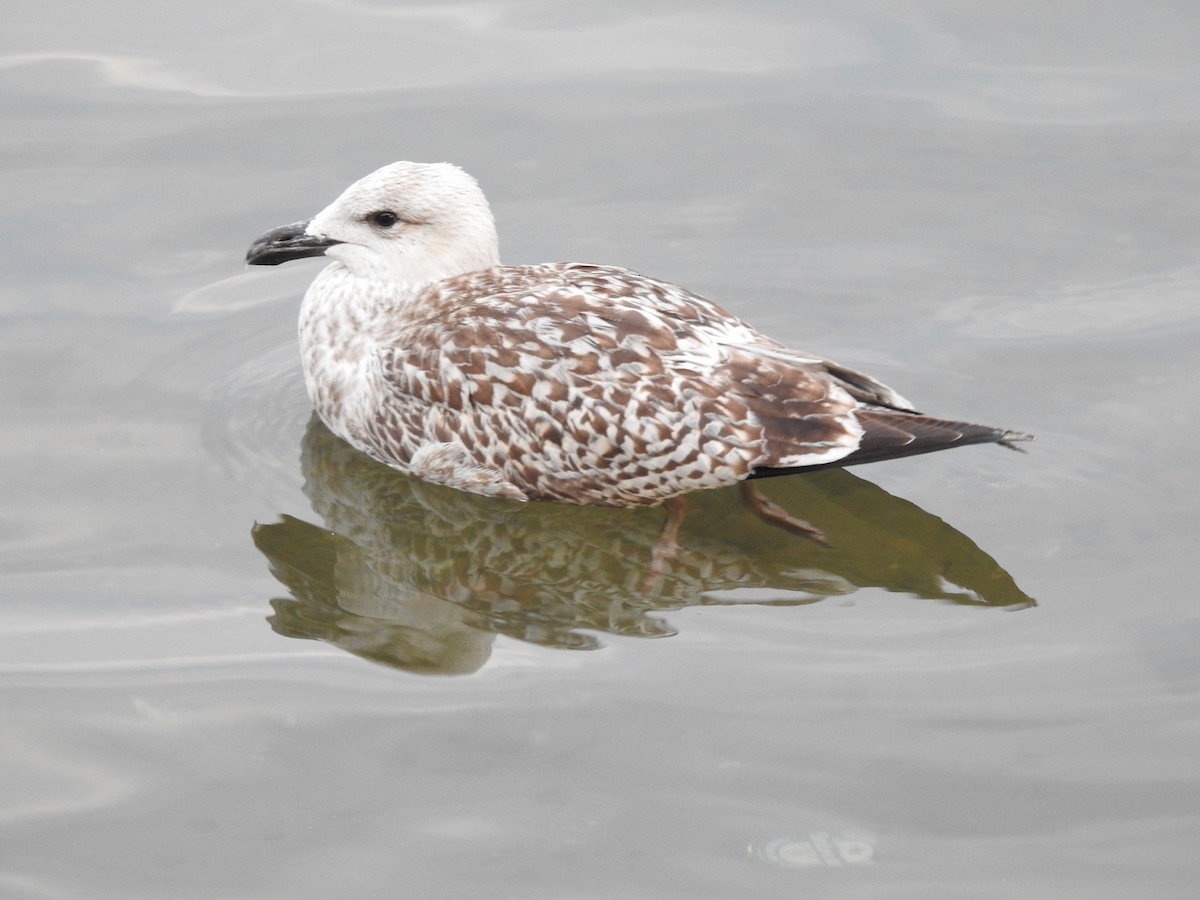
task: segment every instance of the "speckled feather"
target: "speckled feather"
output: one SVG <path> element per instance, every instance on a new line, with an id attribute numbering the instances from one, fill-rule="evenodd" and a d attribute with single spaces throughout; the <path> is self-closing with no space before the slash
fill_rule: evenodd
<path id="1" fill-rule="evenodd" d="M 306 381 L 316 409 L 331 430 L 371 456 L 406 473 L 473 492 L 526 500 L 551 500 L 593 505 L 655 504 L 685 493 L 804 468 L 852 464 L 979 442 L 1006 443 L 1026 437 L 999 429 L 933 419 L 917 414 L 907 400 L 868 376 L 783 346 L 695 293 L 624 269 L 567 263 L 508 267 L 498 265 L 491 214 L 474 181 L 453 166 L 397 163 L 363 179 L 312 221 L 270 233 L 252 247 L 249 259 L 268 264 L 301 255 L 296 240 L 321 249 L 336 260 L 315 279 L 304 300 L 300 331 Z"/>

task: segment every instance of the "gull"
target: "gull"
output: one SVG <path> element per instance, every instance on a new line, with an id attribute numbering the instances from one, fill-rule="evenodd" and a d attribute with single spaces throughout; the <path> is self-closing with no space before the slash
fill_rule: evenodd
<path id="1" fill-rule="evenodd" d="M 1031 434 L 923 415 L 902 395 L 868 375 L 779 343 L 700 295 L 624 268 L 576 263 L 502 266 L 493 214 L 476 180 L 455 165 L 399 161 L 356 181 L 314 218 L 273 229 L 252 243 L 246 262 L 265 266 L 322 254 L 330 260 L 307 289 L 300 311 L 299 336 L 306 387 L 319 416 L 333 433 L 376 460 L 418 478 L 481 494 L 513 499 L 607 506 L 668 505 L 663 554 L 670 555 L 690 492 L 740 484 L 748 505 L 768 521 L 824 543 L 822 532 L 756 493 L 753 479 L 904 457 L 965 445 L 991 443 L 1012 448 Z"/>

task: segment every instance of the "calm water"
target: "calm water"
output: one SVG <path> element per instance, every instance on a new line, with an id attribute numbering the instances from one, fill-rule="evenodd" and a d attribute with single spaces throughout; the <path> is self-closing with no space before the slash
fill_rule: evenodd
<path id="1" fill-rule="evenodd" d="M 0 896 L 22 898 L 427 896 L 517 898 L 708 897 L 1193 897 L 1200 874 L 1200 622 L 1190 575 L 1200 523 L 1194 460 L 1200 326 L 1200 14 L 1191 4 L 1010 4 L 994 10 L 926 0 L 900 4 L 694 4 L 216 2 L 196 7 L 54 3 L 9 12 L 0 42 L 4 286 L 0 295 L 3 604 L 0 608 Z M 620 263 L 701 290 L 781 340 L 869 370 L 931 411 L 1036 432 L 1029 455 L 979 448 L 769 483 L 767 493 L 831 534 L 830 552 L 761 525 L 726 491 L 696 497 L 679 560 L 655 580 L 644 571 L 663 513 L 512 505 L 411 482 L 364 461 L 311 422 L 294 349 L 297 300 L 319 264 L 245 271 L 244 248 L 264 229 L 313 214 L 353 179 L 392 159 L 455 160 L 479 178 L 496 208 L 506 260 Z"/>

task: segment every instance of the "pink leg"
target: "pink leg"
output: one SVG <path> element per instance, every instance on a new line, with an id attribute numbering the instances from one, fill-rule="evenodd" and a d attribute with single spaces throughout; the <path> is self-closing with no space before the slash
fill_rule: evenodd
<path id="1" fill-rule="evenodd" d="M 749 508 L 767 523 L 810 539 L 827 548 L 832 546 L 823 532 L 804 520 L 793 517 L 781 506 L 759 494 L 753 482 L 743 481 L 740 485 L 743 500 Z"/>
<path id="2" fill-rule="evenodd" d="M 676 557 L 679 551 L 678 536 L 686 515 L 688 505 L 685 496 L 677 496 L 667 500 L 664 504 L 668 513 L 667 519 L 652 551 L 650 564 L 641 586 L 644 593 L 655 592 L 661 584 L 666 562 Z"/>

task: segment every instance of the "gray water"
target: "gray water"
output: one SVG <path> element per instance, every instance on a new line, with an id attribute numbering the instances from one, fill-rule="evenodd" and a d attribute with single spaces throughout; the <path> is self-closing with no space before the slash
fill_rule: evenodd
<path id="1" fill-rule="evenodd" d="M 696 4 L 219 2 L 197 5 L 47 3 L 10 8 L 0 40 L 2 235 L 0 603 L 0 896 L 24 898 L 299 897 L 1193 897 L 1200 877 L 1200 623 L 1189 578 L 1199 523 L 1194 463 L 1200 310 L 1200 15 L 1191 4 Z M 1037 433 L 1025 456 L 988 446 L 766 483 L 766 494 L 830 533 L 830 551 L 757 522 L 729 491 L 695 496 L 678 559 L 656 580 L 645 574 L 663 512 L 513 505 L 412 482 L 364 461 L 311 422 L 294 344 L 298 300 L 319 263 L 246 271 L 242 255 L 258 233 L 316 212 L 354 178 L 396 158 L 455 161 L 479 178 L 497 213 L 507 262 L 567 260 L 621 264 L 698 290 L 784 342 L 872 372 L 929 411 Z"/>

